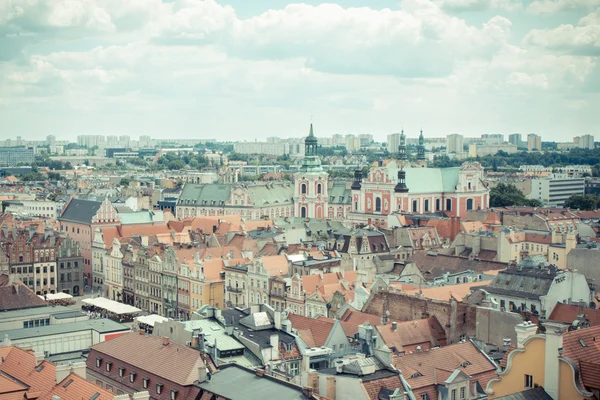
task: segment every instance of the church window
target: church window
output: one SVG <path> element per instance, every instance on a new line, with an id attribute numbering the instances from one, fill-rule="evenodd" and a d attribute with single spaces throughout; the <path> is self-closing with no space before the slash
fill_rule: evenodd
<path id="1" fill-rule="evenodd" d="M 413 200 L 412 205 L 412 212 L 418 212 L 418 202 L 417 200 Z"/>
<path id="2" fill-rule="evenodd" d="M 466 205 L 466 209 L 469 210 L 473 210 L 474 204 L 474 203 L 473 199 L 467 199 Z"/>
<path id="3" fill-rule="evenodd" d="M 306 218 L 307 216 L 306 207 L 301 207 L 301 216 L 302 218 Z"/>
<path id="4" fill-rule="evenodd" d="M 307 192 L 307 185 L 304 183 L 302 183 L 301 186 L 301 192 L 302 194 L 306 194 Z"/>
<path id="5" fill-rule="evenodd" d="M 435 202 L 435 209 L 436 211 L 440 211 L 441 209 L 441 203 L 440 199 L 436 199 Z"/>
<path id="6" fill-rule="evenodd" d="M 375 201 L 375 210 L 376 212 L 380 212 L 381 210 L 381 200 L 378 196 Z"/>
<path id="7" fill-rule="evenodd" d="M 452 199 L 446 199 L 446 210 L 448 211 L 452 211 Z"/>
<path id="8" fill-rule="evenodd" d="M 320 194 L 322 193 L 322 185 L 319 183 L 317 186 L 317 193 Z"/>
<path id="9" fill-rule="evenodd" d="M 430 210 L 429 203 L 429 199 L 425 199 L 424 202 L 424 212 L 429 212 Z"/>

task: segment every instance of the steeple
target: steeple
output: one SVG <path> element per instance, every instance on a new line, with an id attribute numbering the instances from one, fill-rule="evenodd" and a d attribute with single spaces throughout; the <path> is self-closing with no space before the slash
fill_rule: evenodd
<path id="1" fill-rule="evenodd" d="M 417 161 L 421 161 L 425 160 L 425 151 L 424 140 L 423 131 L 422 129 L 420 130 L 419 143 L 417 149 Z"/>
<path id="2" fill-rule="evenodd" d="M 404 130 L 402 129 L 400 137 L 400 143 L 398 148 L 399 154 L 399 160 L 404 162 L 408 159 L 406 145 L 406 138 L 404 134 Z"/>
<path id="3" fill-rule="evenodd" d="M 395 193 L 408 193 L 409 190 L 406 184 L 406 173 L 403 169 L 402 167 L 398 170 L 397 179 L 397 183 L 394 189 Z"/>
<path id="4" fill-rule="evenodd" d="M 305 154 L 301 168 L 302 171 L 307 172 L 318 172 L 322 171 L 320 159 L 317 154 L 318 141 L 314 134 L 313 125 L 311 122 L 308 138 L 306 136 L 305 143 Z"/>
<path id="5" fill-rule="evenodd" d="M 361 189 L 362 173 L 361 169 L 356 169 L 354 173 L 354 180 L 351 186 L 351 190 L 359 190 Z"/>

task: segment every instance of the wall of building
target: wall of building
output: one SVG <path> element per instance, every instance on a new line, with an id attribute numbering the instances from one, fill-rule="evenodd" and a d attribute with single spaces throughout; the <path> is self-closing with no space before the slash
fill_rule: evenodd
<path id="1" fill-rule="evenodd" d="M 489 308 L 477 307 L 476 314 L 476 326 L 475 339 L 487 344 L 493 344 L 499 347 L 503 345 L 505 339 L 510 339 L 512 344 L 517 344 L 517 339 L 515 329 L 516 325 L 523 322 L 523 318 L 519 313 L 503 312 Z"/>

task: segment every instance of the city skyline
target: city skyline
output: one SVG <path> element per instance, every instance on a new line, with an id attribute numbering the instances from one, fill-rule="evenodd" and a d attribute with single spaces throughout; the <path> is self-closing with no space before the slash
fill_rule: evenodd
<path id="1" fill-rule="evenodd" d="M 91 134 L 191 138 L 217 138 L 221 140 L 265 140 L 268 136 L 305 137 L 312 113 L 317 136 L 370 133 L 379 141 L 403 128 L 409 137 L 415 137 L 422 126 L 426 137 L 444 137 L 452 132 L 475 138 L 484 133 L 521 134 L 535 133 L 547 141 L 569 141 L 571 137 L 595 133 L 597 122 L 594 106 L 600 98 L 600 62 L 592 34 L 600 22 L 600 4 L 594 1 L 444 0 L 365 1 L 340 0 L 326 4 L 315 0 L 296 3 L 285 1 L 172 1 L 151 0 L 140 2 L 89 1 L 77 7 L 39 1 L 0 5 L 0 69 L 0 120 L 5 137 L 22 136 L 24 140 L 42 140 L 47 134 L 75 142 L 77 135 Z"/>

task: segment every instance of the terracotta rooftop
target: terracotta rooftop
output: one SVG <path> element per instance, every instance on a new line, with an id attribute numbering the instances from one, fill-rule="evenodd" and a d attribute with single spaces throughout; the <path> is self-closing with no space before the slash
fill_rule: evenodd
<path id="1" fill-rule="evenodd" d="M 391 349 L 395 349 L 394 353 L 402 353 L 416 350 L 417 346 L 424 350 L 439 346 L 444 346 L 446 343 L 446 336 L 443 328 L 435 316 L 429 318 L 418 320 L 401 322 L 395 323 L 397 329 L 394 329 L 392 321 L 385 325 L 377 325 L 376 328 L 385 344 Z"/>
<path id="2" fill-rule="evenodd" d="M 573 305 L 558 303 L 553 310 L 548 319 L 552 321 L 558 321 L 571 324 L 579 317 L 577 316 L 583 313 L 589 322 L 591 327 L 600 325 L 600 310 L 596 309 L 586 308 L 580 307 Z"/>
<path id="3" fill-rule="evenodd" d="M 181 385 L 191 385 L 197 380 L 198 368 L 204 365 L 200 352 L 194 349 L 171 342 L 167 345 L 163 345 L 161 337 L 140 335 L 138 333 L 132 332 L 98 344 L 92 347 L 88 360 L 88 368 L 91 362 L 94 366 L 96 357 L 101 353 L 129 364 L 135 367 Z M 177 368 L 172 367 L 177 364 Z"/>
<path id="4" fill-rule="evenodd" d="M 372 400 L 378 400 L 382 398 L 378 395 L 380 394 L 382 388 L 393 390 L 403 387 L 401 380 L 398 374 L 393 376 L 389 376 L 382 378 L 365 381 L 361 382 L 363 388 L 366 393 L 368 398 Z"/>
<path id="5" fill-rule="evenodd" d="M 44 361 L 37 365 L 35 356 L 32 352 L 26 351 L 17 347 L 12 346 L 10 347 L 0 347 L 0 360 L 4 360 L 0 364 L 0 371 L 4 376 L 8 376 L 28 386 L 28 392 L 32 393 L 34 392 L 45 393 L 51 390 L 55 384 L 56 374 L 56 369 L 53 363 Z"/>
<path id="6" fill-rule="evenodd" d="M 348 309 L 344 313 L 340 319 L 340 321 L 345 332 L 347 337 L 354 337 L 355 334 L 358 333 L 358 326 L 363 324 L 367 322 L 374 326 L 381 324 L 381 318 L 376 315 L 364 313 L 359 311 L 355 311 Z"/>
<path id="7" fill-rule="evenodd" d="M 567 357 L 575 362 L 579 364 L 583 383 L 586 387 L 595 388 L 600 388 L 600 358 L 600 326 L 597 326 L 588 328 L 576 330 L 568 332 L 563 335 L 563 356 Z"/>
<path id="8" fill-rule="evenodd" d="M 95 400 L 112 400 L 115 396 L 115 394 L 98 386 L 92 382 L 85 379 L 74 373 L 70 373 L 67 377 L 57 384 L 50 392 L 45 395 L 40 397 L 39 400 L 51 400 L 54 396 L 58 396 L 62 400 L 74 400 L 91 399 L 93 396 Z"/>
<path id="9" fill-rule="evenodd" d="M 401 370 L 404 377 L 416 393 L 428 388 L 436 391 L 429 398 L 437 398 L 437 391 L 435 385 L 444 381 L 457 369 L 472 377 L 471 382 L 479 381 L 480 387 L 485 387 L 488 380 L 496 376 L 496 365 L 491 361 L 471 342 L 465 342 L 434 349 L 402 355 L 393 358 L 392 363 L 396 368 Z"/>
<path id="10" fill-rule="evenodd" d="M 269 271 L 269 275 L 271 276 L 284 275 L 282 276 L 288 275 L 289 271 L 288 267 L 289 265 L 288 261 L 285 255 L 274 255 L 272 256 L 265 256 L 261 257 L 261 261 L 263 262 L 263 266 Z"/>
<path id="11" fill-rule="evenodd" d="M 288 316 L 288 320 L 292 323 L 292 328 L 298 330 L 298 334 L 306 343 L 308 345 L 312 347 L 319 347 L 324 346 L 334 325 L 335 320 L 323 317 L 324 318 L 315 319 L 290 313 Z"/>
<path id="12" fill-rule="evenodd" d="M 39 297 L 29 288 L 17 279 L 11 282 L 9 276 L 3 273 L 0 277 L 0 311 L 14 310 L 37 307 L 46 306 L 47 304 L 44 300 Z"/>
<path id="13" fill-rule="evenodd" d="M 490 284 L 491 280 L 483 281 L 465 283 L 452 285 L 419 289 L 406 290 L 405 293 L 427 298 L 442 300 L 447 301 L 453 298 L 458 301 L 462 301 L 465 297 L 471 293 L 471 287 L 480 286 Z"/>

